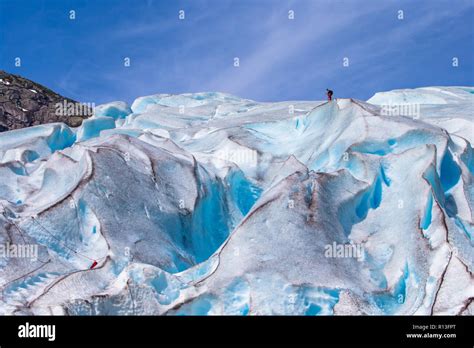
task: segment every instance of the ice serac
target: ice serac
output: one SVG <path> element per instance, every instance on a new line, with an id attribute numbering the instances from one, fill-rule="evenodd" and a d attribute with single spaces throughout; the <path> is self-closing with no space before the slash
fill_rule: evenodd
<path id="1" fill-rule="evenodd" d="M 133 112 L 127 103 L 121 101 L 117 101 L 97 106 L 94 111 L 94 116 L 101 117 L 99 116 L 111 117 L 116 119 L 124 118 Z"/>
<path id="2" fill-rule="evenodd" d="M 329 103 L 300 101 L 261 103 L 221 93 L 160 94 L 138 98 L 130 106 L 119 101 L 96 107 L 95 115 L 76 128 L 53 124 L 0 133 L 0 242 L 39 245 L 37 259 L 0 258 L 1 314 L 130 315 L 211 315 L 215 314 L 246 315 L 271 314 L 316 315 L 472 314 L 474 253 L 474 182 L 473 117 L 474 87 L 429 87 L 378 93 L 367 102 L 342 98 Z M 412 115 L 387 113 L 386 106 L 407 104 L 419 106 L 419 113 Z"/>

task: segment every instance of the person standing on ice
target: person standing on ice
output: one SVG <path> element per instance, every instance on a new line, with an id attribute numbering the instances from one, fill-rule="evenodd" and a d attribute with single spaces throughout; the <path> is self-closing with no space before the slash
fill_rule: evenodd
<path id="1" fill-rule="evenodd" d="M 326 89 L 327 93 L 326 92 L 328 99 L 328 101 L 331 101 L 332 99 L 333 91 L 329 89 Z"/>

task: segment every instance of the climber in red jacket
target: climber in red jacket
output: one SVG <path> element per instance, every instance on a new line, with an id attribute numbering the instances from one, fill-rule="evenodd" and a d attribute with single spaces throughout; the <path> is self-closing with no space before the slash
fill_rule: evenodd
<path id="1" fill-rule="evenodd" d="M 326 89 L 327 93 L 328 101 L 331 101 L 332 99 L 333 91 L 329 89 Z"/>

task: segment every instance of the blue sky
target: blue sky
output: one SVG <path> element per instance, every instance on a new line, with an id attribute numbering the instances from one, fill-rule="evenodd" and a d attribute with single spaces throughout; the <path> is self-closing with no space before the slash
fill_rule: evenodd
<path id="1" fill-rule="evenodd" d="M 116 100 L 132 101 L 139 96 L 160 93 L 177 93 L 207 91 L 222 91 L 261 101 L 324 99 L 325 87 L 333 88 L 336 97 L 352 97 L 366 100 L 378 91 L 434 85 L 474 85 L 474 2 L 470 0 L 323 0 L 181 0 L 0 0 L 0 69 L 32 79 L 64 95 L 83 102 L 101 103 Z M 69 10 L 76 10 L 76 20 L 69 20 Z M 22 67 L 14 67 L 15 57 L 21 57 Z M 131 58 L 131 67 L 124 67 L 124 57 Z M 453 56 L 459 59 L 459 67 L 452 67 Z M 185 10 L 185 20 L 178 19 L 179 10 Z M 294 20 L 288 20 L 288 10 L 294 10 Z M 349 58 L 349 67 L 343 67 L 343 57 Z M 239 57 L 240 67 L 234 67 L 234 57 Z M 404 20 L 397 19 L 399 9 L 403 11 Z"/>

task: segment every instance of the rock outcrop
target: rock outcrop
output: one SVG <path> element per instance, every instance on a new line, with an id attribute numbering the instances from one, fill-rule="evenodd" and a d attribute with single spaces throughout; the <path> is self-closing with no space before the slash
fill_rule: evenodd
<path id="1" fill-rule="evenodd" d="M 0 132 L 43 124 L 57 122 L 63 122 L 70 126 L 75 127 L 79 126 L 84 119 L 92 115 L 92 109 L 71 99 L 62 96 L 39 84 L 19 76 L 0 70 Z M 63 106 L 70 106 L 69 110 L 63 107 L 59 108 L 58 103 Z"/>

